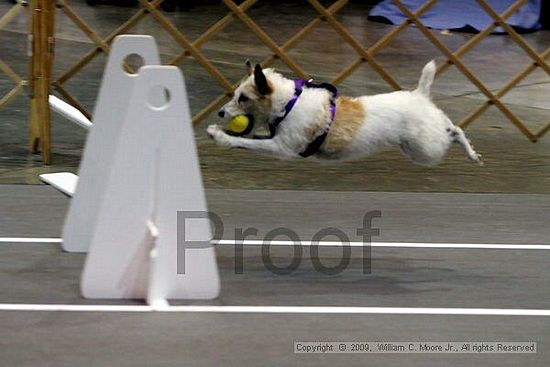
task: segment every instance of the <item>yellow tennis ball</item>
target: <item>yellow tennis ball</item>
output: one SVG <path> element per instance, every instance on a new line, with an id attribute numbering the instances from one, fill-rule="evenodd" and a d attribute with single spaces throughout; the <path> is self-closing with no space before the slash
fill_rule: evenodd
<path id="1" fill-rule="evenodd" d="M 249 125 L 250 121 L 248 117 L 244 115 L 237 115 L 230 120 L 227 126 L 227 129 L 232 132 L 238 134 L 240 134 L 247 130 L 247 129 Z"/>

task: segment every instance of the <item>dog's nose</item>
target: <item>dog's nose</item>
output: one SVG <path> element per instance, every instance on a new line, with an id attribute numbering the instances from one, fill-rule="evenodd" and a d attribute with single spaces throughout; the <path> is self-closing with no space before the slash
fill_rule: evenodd
<path id="1" fill-rule="evenodd" d="M 218 115 L 219 117 L 223 118 L 225 114 L 224 110 L 219 110 Z"/>

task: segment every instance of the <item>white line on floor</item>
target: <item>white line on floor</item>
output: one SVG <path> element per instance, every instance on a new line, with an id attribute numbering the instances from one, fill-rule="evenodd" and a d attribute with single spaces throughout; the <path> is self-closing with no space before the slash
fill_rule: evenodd
<path id="1" fill-rule="evenodd" d="M 370 247 L 404 248 L 431 248 L 454 249 L 501 249 L 524 250 L 550 250 L 550 245 L 536 244 L 527 244 L 523 245 L 513 244 L 470 244 L 448 243 L 417 243 L 395 242 L 372 242 Z M 270 242 L 270 245 L 279 246 L 293 246 L 295 242 L 289 241 L 275 240 Z M 342 242 L 332 241 L 322 241 L 317 244 L 320 246 L 338 247 L 342 246 Z M 264 242 L 261 240 L 247 240 L 239 242 L 246 246 L 261 246 Z M 238 241 L 232 240 L 221 240 L 213 242 L 218 245 L 236 245 Z M 365 243 L 361 242 L 350 242 L 349 247 L 363 247 Z M 301 246 L 312 246 L 312 241 L 301 241 Z"/>
<path id="2" fill-rule="evenodd" d="M 148 305 L 83 305 L 61 304 L 0 304 L 0 311 L 51 311 L 74 312 L 150 312 L 154 311 L 163 312 L 230 313 L 253 313 L 276 314 L 377 314 L 400 315 L 454 315 L 487 316 L 550 316 L 550 310 L 536 309 L 501 309 L 479 308 L 422 308 L 400 307 L 339 307 L 317 306 L 216 306 L 198 305 L 172 306 L 156 308 Z"/>
<path id="3" fill-rule="evenodd" d="M 0 237 L 0 243 L 59 243 L 63 242 L 61 238 L 43 238 L 23 237 Z"/>
<path id="4" fill-rule="evenodd" d="M 417 243 L 395 242 L 373 242 L 370 247 L 377 248 L 419 248 L 458 249 L 480 249 L 523 250 L 550 250 L 550 245 L 546 244 L 481 244 L 467 243 L 463 244 L 457 243 Z M 62 238 L 43 238 L 21 237 L 0 237 L 0 243 L 62 243 Z M 247 246 L 261 246 L 264 242 L 261 240 L 246 240 L 242 241 L 228 240 L 212 241 L 216 245 L 230 245 L 234 246 L 238 243 Z M 294 241 L 275 240 L 270 242 L 270 246 L 294 246 Z M 336 247 L 342 246 L 342 242 L 332 241 L 322 241 L 318 243 L 319 246 Z M 349 247 L 364 247 L 364 242 L 350 242 Z M 312 241 L 301 241 L 301 246 L 312 246 Z"/>

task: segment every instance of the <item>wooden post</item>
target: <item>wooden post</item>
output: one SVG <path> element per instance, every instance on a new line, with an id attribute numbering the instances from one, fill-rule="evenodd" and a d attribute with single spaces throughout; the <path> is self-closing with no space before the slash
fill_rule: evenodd
<path id="1" fill-rule="evenodd" d="M 55 1 L 47 0 L 32 0 L 30 8 L 31 16 L 31 22 L 29 36 L 30 73 L 29 78 L 30 104 L 30 114 L 29 149 L 33 153 L 41 152 L 42 158 L 45 164 L 51 164 L 51 129 L 50 112 L 48 100 L 50 92 L 50 88 L 54 51 Z"/>

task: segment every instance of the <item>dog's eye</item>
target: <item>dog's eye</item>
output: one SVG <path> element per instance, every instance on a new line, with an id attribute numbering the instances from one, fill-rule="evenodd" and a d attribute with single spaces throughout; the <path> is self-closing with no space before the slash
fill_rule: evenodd
<path id="1" fill-rule="evenodd" d="M 239 104 L 240 103 L 243 103 L 249 101 L 249 97 L 245 96 L 247 95 L 241 94 L 238 99 Z"/>

